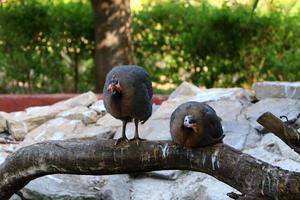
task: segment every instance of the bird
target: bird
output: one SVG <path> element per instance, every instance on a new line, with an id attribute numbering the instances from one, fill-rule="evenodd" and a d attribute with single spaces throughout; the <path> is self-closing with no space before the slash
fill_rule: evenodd
<path id="1" fill-rule="evenodd" d="M 115 118 L 121 120 L 123 125 L 122 128 L 122 137 L 117 140 L 115 144 L 117 144 L 123 141 L 129 141 L 126 135 L 126 127 L 127 123 L 134 120 L 135 126 L 135 134 L 132 140 L 136 140 L 138 144 L 140 140 L 144 140 L 139 137 L 138 128 L 138 123 L 140 122 L 145 123 L 152 114 L 152 98 L 153 94 L 152 83 L 148 74 L 145 69 L 139 66 L 133 65 L 122 65 L 113 68 L 106 76 L 106 78 L 103 90 L 103 101 L 107 112 L 111 114 Z"/>
<path id="2" fill-rule="evenodd" d="M 215 110 L 211 107 L 208 104 L 194 101 L 189 101 L 178 106 L 174 111 L 171 116 L 170 123 L 170 130 L 173 143 L 192 148 L 197 147 L 202 147 L 211 145 L 222 142 L 224 137 L 223 130 L 221 123 L 221 118 L 217 116 Z"/>

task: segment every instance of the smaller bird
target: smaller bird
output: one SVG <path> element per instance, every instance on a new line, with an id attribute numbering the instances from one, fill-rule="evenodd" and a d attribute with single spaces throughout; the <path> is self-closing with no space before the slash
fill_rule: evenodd
<path id="1" fill-rule="evenodd" d="M 134 140 L 138 141 L 143 139 L 139 138 L 138 127 L 138 123 L 140 122 L 144 123 L 151 116 L 152 112 L 152 94 L 153 96 L 152 85 L 148 73 L 141 67 L 133 65 L 124 65 L 115 67 L 107 74 L 105 84 L 103 90 L 103 95 L 104 105 L 108 113 L 109 113 L 114 117 L 123 121 L 122 137 L 117 140 L 116 144 L 122 141 L 128 141 L 126 134 L 126 124 L 134 119 L 135 127 L 135 133 Z"/>
<path id="2" fill-rule="evenodd" d="M 200 147 L 212 145 L 221 142 L 224 137 L 221 120 L 217 115 L 214 109 L 207 104 L 193 101 L 192 101 L 179 105 L 171 115 L 170 126 L 170 130 L 173 142 L 177 144 L 182 145 L 188 147 Z"/>

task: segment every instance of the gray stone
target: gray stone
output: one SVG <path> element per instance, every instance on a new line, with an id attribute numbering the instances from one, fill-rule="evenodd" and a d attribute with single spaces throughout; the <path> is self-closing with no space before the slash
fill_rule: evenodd
<path id="1" fill-rule="evenodd" d="M 280 117 L 281 115 L 285 115 L 286 116 L 290 119 L 296 118 L 296 117 L 300 112 L 300 100 L 293 99 L 275 98 L 267 98 L 269 99 L 264 99 L 246 108 L 246 109 L 241 113 L 245 115 L 246 119 L 250 121 L 251 125 L 256 128 L 261 128 L 261 124 L 260 126 L 256 121 L 259 116 L 266 112 L 270 112 L 274 114 L 275 116 Z"/>
<path id="2" fill-rule="evenodd" d="M 131 180 L 132 188 L 131 199 L 136 200 L 143 199 L 154 200 L 158 199 L 167 200 L 171 199 L 174 200 L 179 200 L 183 199 L 188 200 L 192 199 L 201 200 L 210 200 L 231 199 L 225 195 L 229 192 L 235 191 L 234 189 L 219 181 L 202 173 L 194 172 L 188 172 L 183 174 L 174 181 L 149 178 L 133 179 Z"/>
<path id="3" fill-rule="evenodd" d="M 22 200 L 19 196 L 15 195 L 14 195 L 8 200 Z"/>
<path id="4" fill-rule="evenodd" d="M 271 82 L 265 81 L 267 82 L 258 82 L 254 84 L 254 87 L 256 98 L 262 100 L 260 99 L 271 98 L 285 98 L 300 99 L 300 82 Z"/>
<path id="5" fill-rule="evenodd" d="M 140 124 L 139 127 L 139 136 L 144 139 L 151 140 L 171 140 L 170 129 L 169 123 L 170 123 L 169 119 L 158 120 L 154 119 L 150 119 L 144 124 Z M 135 129 L 134 123 L 128 123 L 126 130 L 126 134 L 128 138 L 132 138 L 134 137 Z M 116 139 L 121 137 L 122 133 L 122 128 L 120 127 L 117 131 L 114 137 Z"/>
<path id="6" fill-rule="evenodd" d="M 91 105 L 97 101 L 97 97 L 93 92 L 89 91 L 89 92 L 84 93 L 69 99 L 64 101 L 59 102 L 53 105 L 54 106 L 65 106 L 71 108 L 79 106 L 86 106 L 86 107 Z"/>
<path id="7" fill-rule="evenodd" d="M 87 106 L 92 104 L 96 102 L 97 98 L 95 94 L 91 92 L 85 93 L 72 98 L 55 104 L 50 106 L 35 107 L 27 108 L 24 112 L 8 113 L 0 112 L 0 119 L 4 119 L 7 124 L 7 129 L 16 140 L 23 140 L 26 134 L 30 131 L 44 123 L 49 120 L 54 118 L 59 113 L 66 110 L 71 109 L 77 106 Z M 87 117 L 86 119 L 91 119 Z"/>
<path id="8" fill-rule="evenodd" d="M 8 129 L 7 125 L 7 121 L 1 114 L 0 116 L 0 132 L 3 132 L 7 130 Z"/>
<path id="9" fill-rule="evenodd" d="M 81 120 L 71 120 L 63 118 L 57 118 L 50 120 L 47 122 L 38 127 L 27 134 L 26 137 L 22 143 L 22 146 L 26 146 L 35 143 L 47 140 L 62 140 L 70 138 L 78 137 L 75 132 L 75 130 L 84 127 L 84 125 Z"/>
<path id="10" fill-rule="evenodd" d="M 113 117 L 108 113 L 106 114 L 98 120 L 97 119 L 96 125 L 103 127 L 108 127 L 114 129 L 116 129 L 122 126 L 122 124 L 121 120 L 119 120 Z"/>
<path id="11" fill-rule="evenodd" d="M 248 136 L 251 135 L 255 134 L 255 130 L 248 124 L 246 120 L 242 120 L 244 121 L 226 121 L 222 122 L 224 132 L 225 136 L 223 140 L 223 142 L 237 149 L 241 150 L 246 147 L 245 146 L 247 139 Z"/>
<path id="12" fill-rule="evenodd" d="M 244 108 L 244 107 L 240 101 L 234 100 L 218 100 L 220 101 L 216 101 L 208 102 L 208 103 L 216 112 L 218 116 L 223 120 L 221 121 L 234 121 L 238 119 L 238 117 L 241 113 Z"/>
<path id="13" fill-rule="evenodd" d="M 258 146 L 258 147 L 250 149 L 248 149 L 242 152 L 249 154 L 258 159 L 271 164 L 282 168 L 286 170 L 288 170 L 300 172 L 300 163 L 293 160 L 285 157 L 278 154 L 276 152 L 272 153 L 267 149 L 263 146 Z"/>
<path id="14" fill-rule="evenodd" d="M 180 170 L 163 170 L 159 171 L 154 171 L 146 173 L 145 173 L 147 176 L 160 179 L 175 180 L 182 174 L 182 171 Z"/>
<path id="15" fill-rule="evenodd" d="M 198 94 L 200 91 L 201 93 L 201 89 L 190 83 L 184 81 L 184 82 L 180 83 L 182 84 L 176 88 L 172 93 L 171 95 L 170 93 L 169 99 L 172 99 L 180 97 L 180 98 L 184 96 L 194 96 Z"/>
<path id="16" fill-rule="evenodd" d="M 91 176 L 63 175 L 49 175 L 33 180 L 22 190 L 25 198 L 43 200 L 63 200 L 67 199 L 78 200 L 96 200 L 100 199 L 119 200 L 129 200 L 130 198 L 129 192 L 128 177 L 127 175 L 96 176 Z"/>
<path id="17" fill-rule="evenodd" d="M 101 116 L 102 115 L 98 115 L 97 112 L 84 106 L 79 106 L 62 112 L 57 115 L 57 117 L 61 117 L 72 120 L 80 120 L 85 124 L 87 124 L 96 123 L 96 122 Z"/>
<path id="18" fill-rule="evenodd" d="M 298 153 L 297 153 L 292 149 L 285 143 L 280 139 L 278 137 L 271 133 L 269 133 L 264 136 L 259 144 L 259 146 L 261 146 L 267 151 L 271 153 L 276 154 L 295 161 L 300 163 L 300 157 Z"/>
<path id="19" fill-rule="evenodd" d="M 99 100 L 97 101 L 90 106 L 89 108 L 96 111 L 98 114 L 104 115 L 106 111 L 106 110 L 104 106 L 103 100 Z"/>

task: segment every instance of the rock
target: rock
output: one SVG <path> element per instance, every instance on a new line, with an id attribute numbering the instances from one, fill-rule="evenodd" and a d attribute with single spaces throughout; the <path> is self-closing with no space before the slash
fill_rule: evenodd
<path id="1" fill-rule="evenodd" d="M 194 96 L 201 92 L 201 89 L 190 83 L 186 82 L 182 82 L 181 85 L 176 88 L 169 97 L 169 99 L 172 99 L 180 97 L 180 98 L 184 96 Z"/>
<path id="2" fill-rule="evenodd" d="M 44 123 L 49 120 L 55 118 L 57 114 L 67 110 L 72 109 L 77 106 L 87 106 L 92 104 L 96 102 L 97 98 L 95 94 L 91 92 L 85 93 L 72 98 L 55 104 L 50 106 L 35 107 L 27 108 L 24 112 L 8 113 L 0 112 L 0 119 L 3 118 L 7 123 L 7 128 L 8 130 L 16 140 L 23 140 L 26 134 L 30 131 Z M 93 111 L 87 112 L 87 111 L 81 115 L 87 114 L 88 116 L 82 119 L 87 120 L 87 124 L 97 120 Z M 73 109 L 73 116 L 69 116 L 71 119 L 75 114 Z"/>
<path id="3" fill-rule="evenodd" d="M 213 88 L 211 89 L 203 90 L 191 99 L 193 101 L 206 102 L 210 101 L 227 100 L 238 100 L 243 102 L 249 104 L 251 100 L 251 94 L 245 90 L 241 88 Z"/>
<path id="4" fill-rule="evenodd" d="M 169 123 L 170 123 L 169 119 L 160 120 L 152 119 L 154 120 L 149 119 L 145 124 L 141 124 L 139 127 L 139 134 L 141 138 L 149 140 L 171 140 L 170 130 Z M 134 123 L 128 123 L 127 126 L 126 130 L 126 134 L 128 138 L 132 138 L 134 137 L 135 129 Z M 120 138 L 122 134 L 122 128 L 118 128 L 116 134 L 115 133 L 114 139 Z"/>
<path id="5" fill-rule="evenodd" d="M 188 172 L 178 177 L 178 179 L 173 181 L 148 178 L 135 179 L 131 179 L 132 188 L 131 199 L 135 200 L 144 199 L 152 200 L 161 199 L 165 200 L 172 199 L 195 199 L 208 200 L 231 199 L 225 195 L 235 190 L 225 184 L 220 182 L 215 179 L 208 176 L 202 173 L 194 172 Z"/>
<path id="6" fill-rule="evenodd" d="M 115 133 L 115 129 L 108 127 L 103 127 L 95 125 L 91 125 L 85 126 L 81 120 L 74 120 L 66 119 L 61 117 L 59 118 L 52 119 L 28 133 L 25 139 L 22 143 L 22 146 L 27 146 L 34 143 L 49 140 L 64 140 L 74 138 L 81 138 L 94 137 L 106 139 L 112 138 Z"/>
<path id="7" fill-rule="evenodd" d="M 19 145 L 17 144 L 0 144 L 0 165 L 5 161 L 6 157 L 10 155 L 12 153 L 17 149 Z"/>
<path id="8" fill-rule="evenodd" d="M 244 106 L 240 101 L 232 100 L 218 100 L 220 101 L 216 101 L 208 102 L 208 103 L 216 112 L 218 116 L 223 120 L 221 121 L 236 121 L 244 108 Z"/>
<path id="9" fill-rule="evenodd" d="M 262 146 L 265 150 L 271 153 L 276 154 L 280 156 L 283 156 L 290 159 L 300 163 L 300 157 L 298 153 L 297 153 L 286 144 L 280 139 L 272 133 L 267 133 L 262 139 L 258 146 Z"/>
<path id="10" fill-rule="evenodd" d="M 191 101 L 195 101 L 204 102 L 210 101 L 225 100 L 223 99 L 230 100 L 239 100 L 247 102 L 250 102 L 252 98 L 250 92 L 247 91 L 241 88 L 219 88 L 205 89 L 201 89 L 189 83 L 185 82 L 184 82 L 169 96 L 169 100 L 190 97 L 192 97 L 188 99 Z"/>
<path id="11" fill-rule="evenodd" d="M 98 114 L 104 115 L 106 111 L 106 110 L 104 106 L 103 100 L 99 100 L 97 101 L 90 106 L 89 108 L 96 111 Z"/>
<path id="12" fill-rule="evenodd" d="M 7 125 L 7 121 L 4 117 L 0 115 L 0 132 L 3 132 L 7 130 L 8 129 Z"/>
<path id="13" fill-rule="evenodd" d="M 0 165 L 4 162 L 6 158 L 6 157 L 10 154 L 2 151 L 4 150 L 0 150 Z"/>
<path id="14" fill-rule="evenodd" d="M 128 181 L 128 175 L 95 176 L 88 176 L 66 175 L 49 175 L 47 176 L 41 177 L 32 181 L 22 190 L 24 197 L 29 199 L 50 200 L 48 199 L 55 200 L 71 199 L 74 200 L 96 200 L 100 199 L 121 200 L 130 200 Z"/>
<path id="15" fill-rule="evenodd" d="M 14 195 L 8 200 L 22 200 L 19 196 L 15 195 Z"/>
<path id="16" fill-rule="evenodd" d="M 300 163 L 293 160 L 287 158 L 283 156 L 281 156 L 276 153 L 272 153 L 265 149 L 266 148 L 262 146 L 258 146 L 258 147 L 246 150 L 243 152 L 249 154 L 258 159 L 276 166 L 283 168 L 283 169 L 288 170 L 300 172 Z"/>
<path id="17" fill-rule="evenodd" d="M 95 122 L 100 118 L 100 114 L 99 116 L 96 111 L 90 109 L 84 106 L 79 106 L 62 112 L 57 115 L 57 117 L 60 117 L 72 120 L 80 120 L 85 124 L 97 123 Z"/>
<path id="18" fill-rule="evenodd" d="M 90 92 L 84 93 L 82 94 L 69 99 L 64 101 L 59 102 L 53 105 L 54 106 L 65 106 L 71 108 L 73 108 L 79 106 L 85 106 L 87 107 L 91 105 L 97 101 L 97 97 L 93 92 L 89 91 Z"/>
<path id="19" fill-rule="evenodd" d="M 90 125 L 86 126 L 81 126 L 79 127 L 75 130 L 73 135 L 70 137 L 79 138 L 96 137 L 100 139 L 112 139 L 116 132 L 116 130 L 109 127 L 103 127 L 95 125 Z"/>
<path id="20" fill-rule="evenodd" d="M 48 140 L 64 140 L 64 139 L 76 137 L 75 133 L 74 135 L 76 129 L 84 127 L 84 125 L 81 120 L 72 120 L 61 118 L 55 118 L 57 119 L 52 119 L 28 133 L 26 137 L 22 143 L 22 146 L 26 146 L 34 143 L 43 141 Z"/>
<path id="21" fill-rule="evenodd" d="M 150 177 L 161 179 L 172 180 L 176 180 L 182 173 L 182 171 L 180 170 L 162 170 L 160 171 L 154 171 L 146 173 L 145 174 Z"/>
<path id="22" fill-rule="evenodd" d="M 271 82 L 267 81 L 265 82 L 258 82 L 254 84 L 254 89 L 256 97 L 259 100 L 267 98 L 283 98 L 300 99 L 300 82 Z"/>
<path id="23" fill-rule="evenodd" d="M 246 120 L 242 120 L 244 121 L 223 121 L 222 123 L 225 136 L 223 140 L 223 142 L 239 150 L 242 150 L 246 145 L 247 137 L 250 135 L 256 134 L 254 129 L 250 126 Z"/>
<path id="24" fill-rule="evenodd" d="M 113 117 L 108 113 L 107 113 L 96 122 L 96 125 L 103 127 L 108 127 L 114 129 L 116 129 L 122 126 L 122 121 L 117 119 Z"/>
<path id="25" fill-rule="evenodd" d="M 28 108 L 25 112 L 7 113 L 1 112 L 1 116 L 6 119 L 7 123 L 8 132 L 17 140 L 19 141 L 24 139 L 25 135 L 30 131 L 47 121 L 54 118 L 60 112 L 68 109 L 68 107 L 60 106 L 44 106 L 42 107 L 36 107 Z"/>
<path id="26" fill-rule="evenodd" d="M 246 119 L 250 121 L 251 125 L 256 128 L 261 128 L 263 127 L 256 122 L 256 121 L 259 116 L 266 112 L 270 112 L 276 116 L 279 117 L 282 115 L 284 115 L 288 117 L 288 119 L 291 119 L 296 118 L 300 111 L 300 100 L 293 99 L 275 98 L 267 98 L 269 99 L 264 99 L 246 108 L 246 109 L 241 113 L 245 115 Z"/>

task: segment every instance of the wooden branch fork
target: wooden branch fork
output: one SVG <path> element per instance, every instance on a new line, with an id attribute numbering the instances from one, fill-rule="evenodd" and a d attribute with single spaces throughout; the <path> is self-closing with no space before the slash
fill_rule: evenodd
<path id="1" fill-rule="evenodd" d="M 179 146 L 174 144 L 170 141 L 141 141 L 138 145 L 135 142 L 123 143 L 116 146 L 114 140 L 101 140 L 93 138 L 87 139 L 73 139 L 62 141 L 46 141 L 22 148 L 11 154 L 0 167 L 0 200 L 6 200 L 32 180 L 39 177 L 50 174 L 66 174 L 99 175 L 119 174 L 171 169 L 188 170 L 202 172 L 210 175 L 240 191 L 244 196 L 235 197 L 241 199 L 273 199 L 288 200 L 299 199 L 300 195 L 300 173 L 288 171 L 271 165 L 239 151 L 225 144 L 218 144 L 209 147 L 192 149 Z"/>

